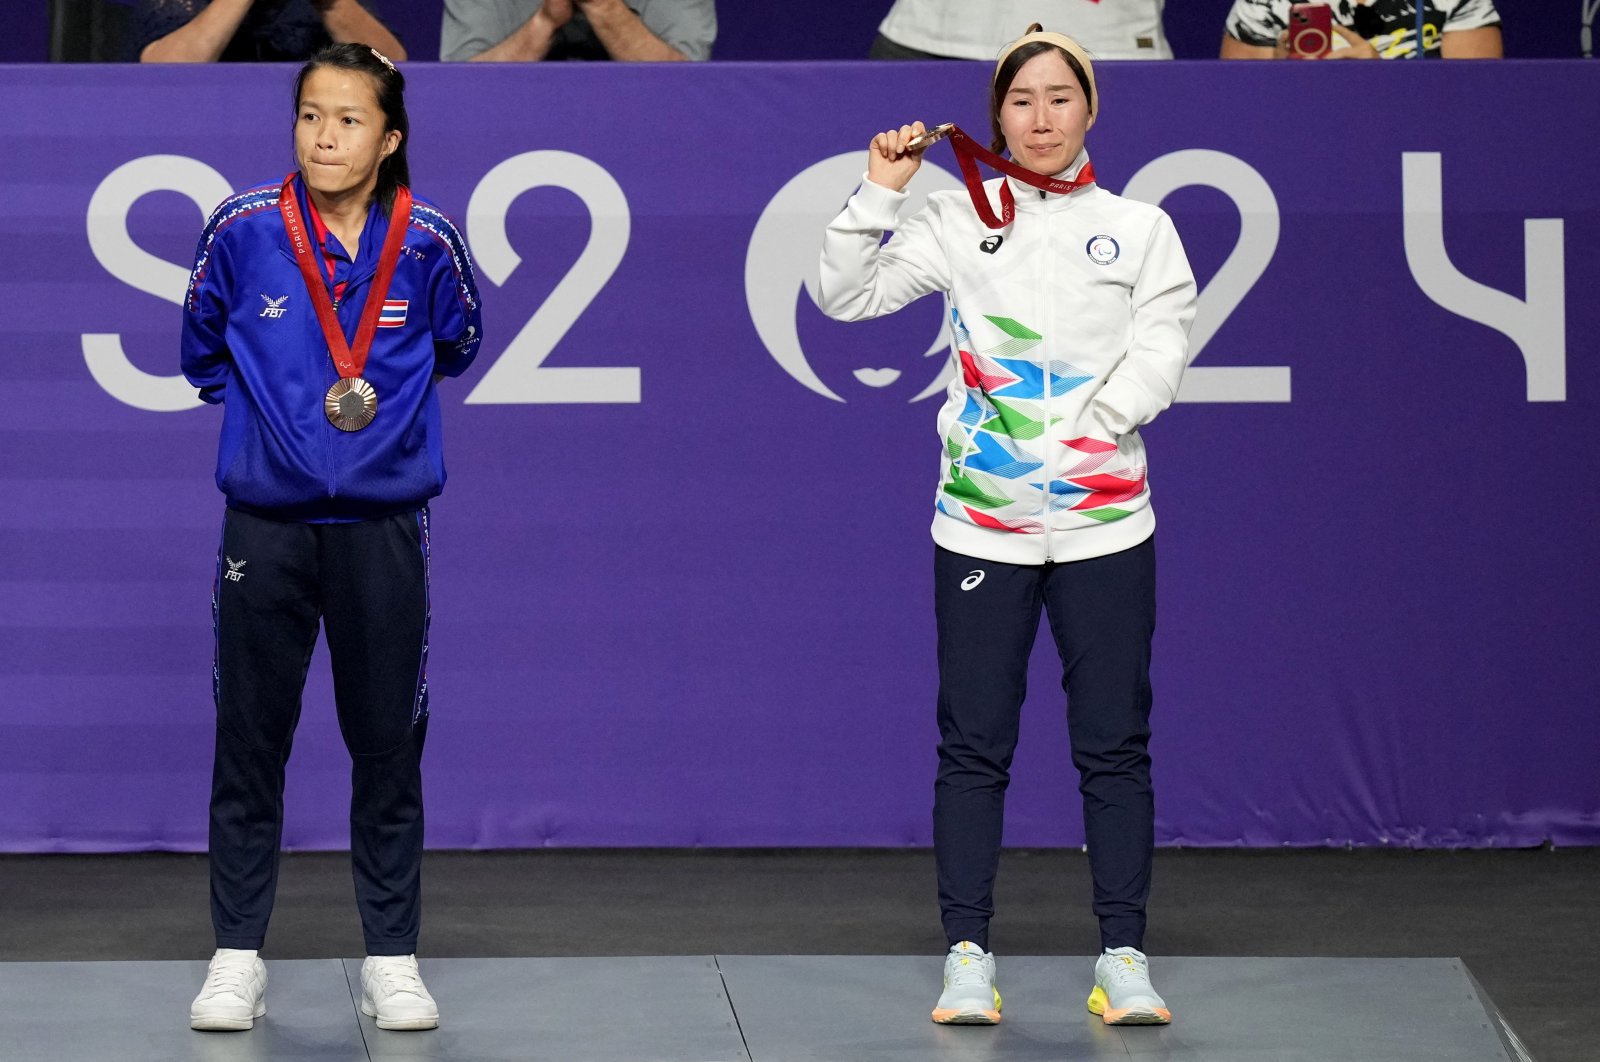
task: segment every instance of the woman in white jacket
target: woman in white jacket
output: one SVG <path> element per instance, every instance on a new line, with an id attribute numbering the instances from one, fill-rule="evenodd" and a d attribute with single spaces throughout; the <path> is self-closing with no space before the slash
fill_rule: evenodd
<path id="1" fill-rule="evenodd" d="M 843 321 L 878 317 L 934 291 L 948 292 L 959 367 L 937 420 L 943 454 L 934 518 L 940 745 L 933 817 L 941 912 L 950 947 L 935 1022 L 994 1024 L 1002 1008 L 987 939 L 1007 788 L 1031 650 L 1042 606 L 1062 658 L 1073 759 L 1078 771 L 1102 949 L 1088 1006 L 1108 1024 L 1165 1024 L 1171 1013 L 1151 984 L 1142 945 L 1155 830 L 1149 756 L 1150 650 L 1155 618 L 1154 523 L 1140 429 L 1173 401 L 1184 366 L 1197 289 L 1174 227 L 1162 210 L 1112 195 L 1097 186 L 1083 144 L 1099 110 L 1092 61 L 1074 41 L 1035 27 L 1001 53 L 992 84 L 994 151 L 1010 150 L 1013 175 L 930 196 L 924 209 L 899 223 L 905 188 L 922 160 L 906 147 L 923 129 L 919 122 L 872 138 L 865 181 L 825 234 L 821 279 L 822 310 Z"/>

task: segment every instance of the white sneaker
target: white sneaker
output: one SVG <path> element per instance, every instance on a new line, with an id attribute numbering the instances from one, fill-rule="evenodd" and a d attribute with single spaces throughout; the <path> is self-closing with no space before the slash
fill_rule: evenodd
<path id="1" fill-rule="evenodd" d="M 1000 1021 L 1001 997 L 995 986 L 995 957 L 971 942 L 963 941 L 951 947 L 944 965 L 944 989 L 932 1014 L 932 1021 L 943 1024 L 996 1024 Z"/>
<path id="2" fill-rule="evenodd" d="M 252 1029 L 254 1020 L 265 1015 L 264 991 L 268 982 L 264 964 L 255 950 L 218 949 L 211 960 L 203 987 L 191 1006 L 191 1028 L 197 1030 L 222 1031 L 240 1031 Z"/>
<path id="3" fill-rule="evenodd" d="M 1171 1022 L 1171 1012 L 1151 984 L 1147 957 L 1136 948 L 1124 947 L 1106 950 L 1097 961 L 1095 969 L 1096 986 L 1087 1000 L 1088 1011 L 1101 1016 L 1106 1025 L 1132 1025 L 1165 1024 Z"/>
<path id="4" fill-rule="evenodd" d="M 439 1012 L 435 1001 L 421 980 L 415 955 L 403 956 L 367 956 L 361 971 L 362 994 L 361 1009 L 365 1015 L 375 1018 L 378 1028 L 388 1030 L 422 1030 L 438 1028 Z"/>

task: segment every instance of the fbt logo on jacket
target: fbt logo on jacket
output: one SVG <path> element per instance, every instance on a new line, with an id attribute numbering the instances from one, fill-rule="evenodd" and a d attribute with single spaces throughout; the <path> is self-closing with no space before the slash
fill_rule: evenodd
<path id="1" fill-rule="evenodd" d="M 282 317 L 286 311 L 286 306 L 289 296 L 285 295 L 274 299 L 261 292 L 261 298 L 267 304 L 259 316 L 265 318 L 274 319 Z"/>

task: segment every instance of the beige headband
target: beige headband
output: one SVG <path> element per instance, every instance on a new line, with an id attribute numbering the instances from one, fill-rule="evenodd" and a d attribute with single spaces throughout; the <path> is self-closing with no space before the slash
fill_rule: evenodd
<path id="1" fill-rule="evenodd" d="M 1093 63 L 1085 50 L 1075 41 L 1060 33 L 1043 31 L 1036 22 L 1028 32 L 1004 48 L 997 59 L 994 79 L 998 79 L 1000 71 L 1006 60 L 1016 49 L 1030 43 L 1041 42 L 1056 46 L 1078 61 L 1087 80 L 1086 88 L 1089 96 L 1089 115 L 1092 120 L 1096 116 L 1101 98 L 1096 87 Z"/>

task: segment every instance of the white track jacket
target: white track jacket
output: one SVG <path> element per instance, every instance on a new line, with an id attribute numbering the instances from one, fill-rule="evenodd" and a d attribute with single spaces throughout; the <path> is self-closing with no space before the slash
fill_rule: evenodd
<path id="1" fill-rule="evenodd" d="M 907 195 L 865 181 L 825 233 L 820 279 L 821 309 L 836 320 L 860 320 L 885 315 L 935 290 L 949 293 L 953 349 L 958 364 L 936 422 L 943 449 L 932 534 L 939 546 L 976 558 L 1016 564 L 1038 564 L 1099 557 L 1138 545 L 1154 531 L 1145 448 L 1137 430 L 1172 403 L 1180 383 L 1196 301 L 1196 284 L 1174 226 L 1160 208 L 1121 198 L 1092 185 L 1065 195 L 1044 193 L 1008 178 L 995 178 L 984 186 L 998 215 L 1001 181 L 1010 181 L 1017 214 L 1010 226 L 992 231 L 978 218 L 966 191 L 938 191 L 904 225 L 896 222 Z M 1075 175 L 1088 160 L 1082 153 L 1065 175 Z"/>

